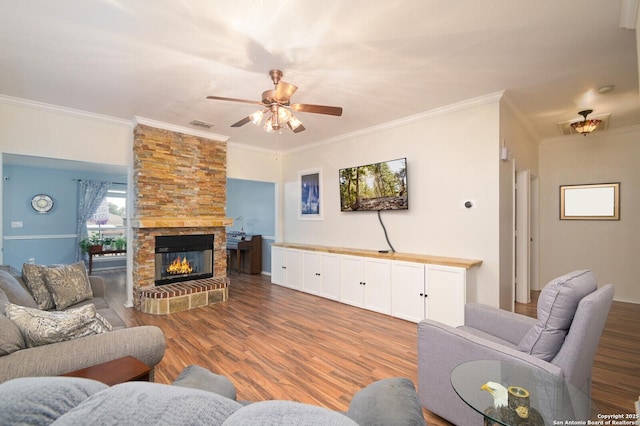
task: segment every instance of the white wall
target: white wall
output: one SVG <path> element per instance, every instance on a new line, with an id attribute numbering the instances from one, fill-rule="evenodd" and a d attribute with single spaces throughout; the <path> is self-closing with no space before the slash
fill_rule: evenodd
<path id="1" fill-rule="evenodd" d="M 419 253 L 484 260 L 478 271 L 478 301 L 498 307 L 499 293 L 499 184 L 499 96 L 495 95 L 436 111 L 330 143 L 283 155 L 283 241 L 291 242 L 370 249 L 388 249 L 376 212 L 340 212 L 338 185 L 338 169 L 407 156 L 409 203 L 409 211 L 381 212 L 392 244 L 398 252 Z M 322 167 L 323 177 L 321 190 L 324 207 L 324 221 L 298 220 L 298 172 Z M 474 208 L 466 209 L 463 205 L 468 199 L 474 202 Z"/>
<path id="2" fill-rule="evenodd" d="M 591 269 L 596 274 L 599 284 L 612 283 L 615 287 L 615 300 L 640 303 L 640 288 L 636 269 L 640 247 L 640 199 L 638 189 L 640 185 L 640 127 L 636 126 L 618 131 L 603 131 L 584 136 L 578 135 L 543 141 L 540 146 L 540 222 L 541 229 L 540 264 L 541 282 L 545 283 L 557 276 L 578 269 Z M 603 183 L 620 182 L 620 221 L 580 221 L 559 219 L 559 185 Z"/>
<path id="3" fill-rule="evenodd" d="M 0 152 L 72 160 L 127 166 L 132 148 L 133 134 L 133 124 L 129 121 L 40 104 L 0 97 Z"/>

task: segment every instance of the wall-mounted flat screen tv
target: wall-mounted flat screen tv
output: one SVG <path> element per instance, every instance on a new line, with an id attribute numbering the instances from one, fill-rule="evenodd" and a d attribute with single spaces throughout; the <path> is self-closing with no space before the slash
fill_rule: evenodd
<path id="1" fill-rule="evenodd" d="M 407 163 L 406 158 L 392 160 L 361 166 L 339 169 L 340 196 L 341 202 L 341 211 L 369 211 L 392 210 L 408 210 Z"/>

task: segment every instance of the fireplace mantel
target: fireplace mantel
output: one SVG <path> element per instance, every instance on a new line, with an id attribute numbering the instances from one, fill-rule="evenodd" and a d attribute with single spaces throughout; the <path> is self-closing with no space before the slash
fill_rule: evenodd
<path id="1" fill-rule="evenodd" d="M 196 217 L 153 217 L 135 218 L 131 220 L 131 224 L 132 228 L 187 228 L 210 227 L 223 227 L 233 225 L 233 218 L 222 217 L 218 216 L 198 216 Z"/>

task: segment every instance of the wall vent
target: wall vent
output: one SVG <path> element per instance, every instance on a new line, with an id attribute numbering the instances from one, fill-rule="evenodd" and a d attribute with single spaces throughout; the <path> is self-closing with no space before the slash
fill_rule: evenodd
<path id="1" fill-rule="evenodd" d="M 199 120 L 193 120 L 188 124 L 195 126 L 204 128 L 208 129 L 214 126 L 214 124 Z"/>
<path id="2" fill-rule="evenodd" d="M 559 129 L 562 135 L 567 135 L 580 134 L 574 130 L 571 124 L 575 122 L 582 121 L 582 119 L 574 119 L 559 123 L 558 124 Z M 611 114 L 607 112 L 606 114 L 596 115 L 589 115 L 588 118 L 591 119 L 599 119 L 603 121 L 600 124 L 596 129 L 595 132 L 605 130 L 607 130 Z"/>

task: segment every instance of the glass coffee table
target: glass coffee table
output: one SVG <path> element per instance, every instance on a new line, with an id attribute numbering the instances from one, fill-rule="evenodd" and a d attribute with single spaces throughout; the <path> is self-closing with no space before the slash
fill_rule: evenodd
<path id="1" fill-rule="evenodd" d="M 478 360 L 463 363 L 454 368 L 451 374 L 451 383 L 455 391 L 463 401 L 486 418 L 500 425 L 551 425 L 555 422 L 571 420 L 588 420 L 597 415 L 597 409 L 588 396 L 572 384 L 539 368 L 522 363 L 508 361 L 486 360 Z M 508 407 L 496 408 L 494 397 L 505 402 Z M 491 393 L 488 388 L 493 388 Z"/>

